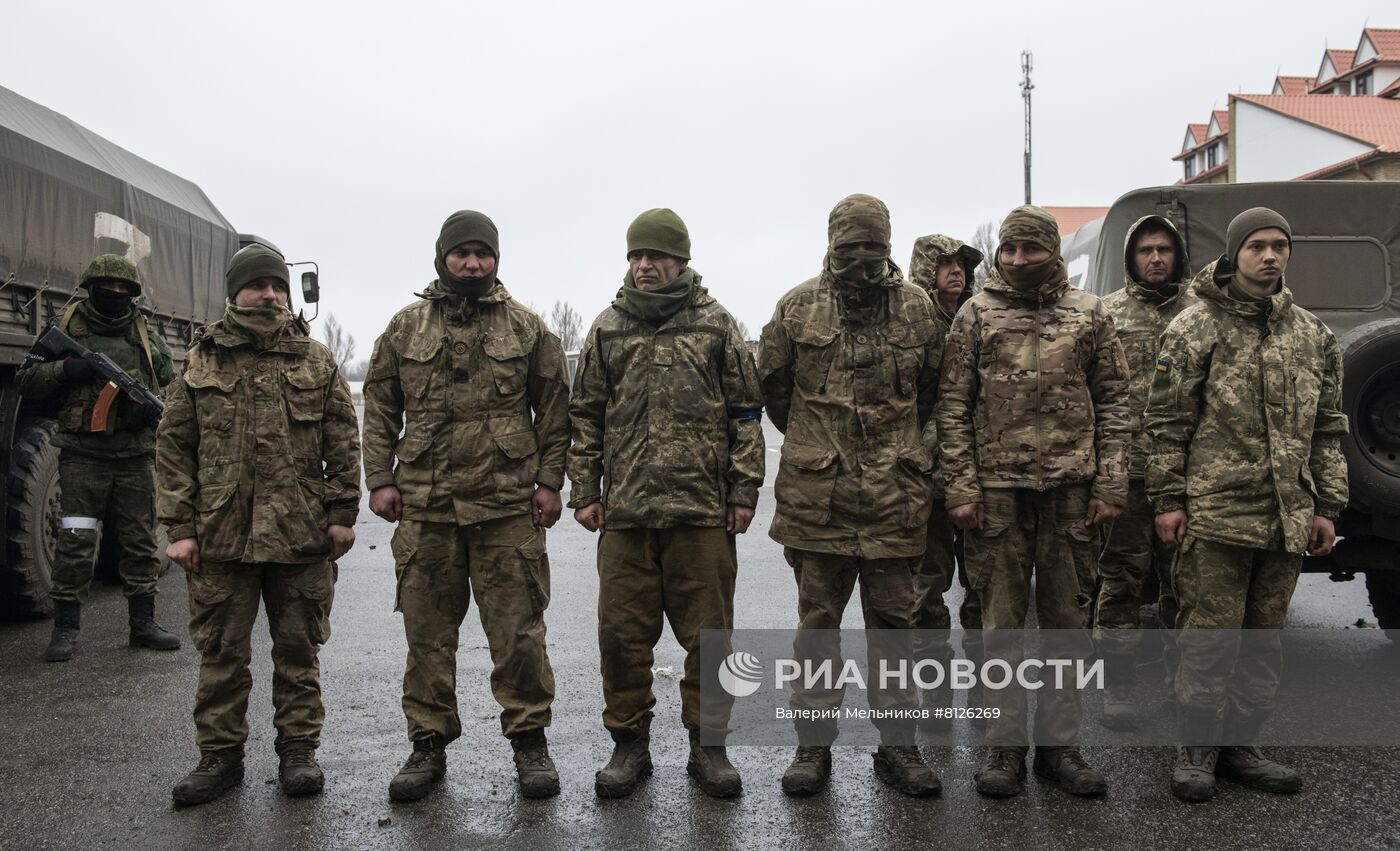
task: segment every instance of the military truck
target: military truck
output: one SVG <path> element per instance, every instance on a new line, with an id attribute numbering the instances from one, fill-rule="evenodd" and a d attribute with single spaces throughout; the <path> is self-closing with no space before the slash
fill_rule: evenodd
<path id="1" fill-rule="evenodd" d="M 225 300 L 223 273 L 228 260 L 241 244 L 262 239 L 240 235 L 195 184 L 154 165 L 61 115 L 0 86 L 0 470 L 8 470 L 0 516 L 0 612 L 41 616 L 52 611 L 48 593 L 53 544 L 58 530 L 58 451 L 49 442 L 57 424 L 43 410 L 19 397 L 13 379 L 40 330 L 56 319 L 68 304 L 86 295 L 76 284 L 84 266 L 99 253 L 119 253 L 136 263 L 144 282 L 141 306 L 152 330 L 163 337 L 180 360 L 197 327 L 221 317 Z M 105 531 L 98 557 L 98 575 L 115 573 L 114 541 Z M 303 276 L 304 296 L 316 300 L 316 275 Z"/>
<path id="2" fill-rule="evenodd" d="M 1192 274 L 1223 254 L 1226 225 L 1237 213 L 1257 205 L 1275 209 L 1287 218 L 1293 230 L 1293 248 L 1285 279 L 1298 304 L 1322 319 L 1336 334 L 1344 361 L 1343 404 L 1352 428 L 1343 445 L 1348 464 L 1350 503 L 1336 525 L 1340 541 L 1331 556 L 1304 558 L 1304 571 L 1329 573 L 1335 581 L 1349 581 L 1364 573 L 1374 613 L 1382 629 L 1400 630 L 1400 182 L 1280 182 L 1149 188 L 1130 192 L 1116 201 L 1095 232 L 1085 232 L 1094 242 L 1081 286 L 1101 296 L 1125 286 L 1124 243 L 1128 228 L 1143 215 L 1158 214 L 1171 219 L 1185 240 Z"/>

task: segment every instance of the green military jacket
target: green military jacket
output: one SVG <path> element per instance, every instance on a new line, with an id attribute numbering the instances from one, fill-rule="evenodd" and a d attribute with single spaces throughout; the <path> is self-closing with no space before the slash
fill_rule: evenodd
<path id="1" fill-rule="evenodd" d="M 64 381 L 62 361 L 27 366 L 16 374 L 16 382 L 21 395 L 36 399 L 56 399 L 58 431 L 52 442 L 64 452 L 102 459 L 132 458 L 152 455 L 155 450 L 155 429 L 148 424 L 140 405 L 123 393 L 114 404 L 105 432 L 90 431 L 91 416 L 105 382 L 96 379 L 78 385 Z M 156 331 L 147 327 L 151 359 L 148 363 L 136 324 L 146 320 L 139 312 L 131 321 L 113 325 L 85 301 L 77 303 L 65 330 L 76 341 L 93 351 L 106 355 L 129 375 L 158 395 L 173 378 L 173 361 L 169 349 Z"/>
<path id="2" fill-rule="evenodd" d="M 1266 317 L 1256 317 L 1224 291 L 1234 272 L 1223 257 L 1197 275 L 1192 288 L 1202 300 L 1177 316 L 1165 332 L 1144 423 L 1151 441 L 1146 478 L 1147 494 L 1158 514 L 1185 508 L 1191 535 L 1233 545 L 1304 552 L 1313 515 L 1336 518 L 1348 499 L 1347 471 L 1340 441 L 1348 430 L 1348 420 L 1341 410 L 1342 360 L 1335 336 L 1319 319 L 1296 305 L 1285 284 L 1269 301 Z"/>
<path id="3" fill-rule="evenodd" d="M 731 315 L 698 284 L 692 302 L 659 324 L 610 305 L 593 321 L 580 354 L 570 409 L 574 439 L 569 451 L 570 507 L 579 508 L 602 499 L 608 529 L 726 525 L 728 505 L 755 508 L 764 473 L 764 443 L 760 419 L 762 396 L 753 359 Z"/>
<path id="4" fill-rule="evenodd" d="M 1117 333 L 1125 352 L 1131 374 L 1129 393 L 1134 430 L 1130 453 L 1129 474 L 1134 480 L 1145 477 L 1148 449 L 1147 435 L 1141 424 L 1155 370 L 1161 335 L 1174 318 L 1197 300 L 1187 281 L 1170 282 L 1154 288 L 1138 282 L 1132 275 L 1132 259 L 1126 254 L 1136 231 L 1150 221 L 1167 227 L 1176 238 L 1179 269 L 1186 270 L 1188 261 L 1184 245 L 1172 223 L 1164 217 L 1154 215 L 1142 218 L 1130 228 L 1125 239 L 1125 287 L 1104 297 L 1103 303 L 1113 317 Z"/>
<path id="5" fill-rule="evenodd" d="M 328 557 L 327 525 L 354 526 L 360 502 L 360 459 L 356 417 L 350 391 L 329 349 L 308 337 L 305 324 L 295 319 L 272 348 L 257 351 L 245 336 L 219 322 L 200 329 L 188 353 L 181 376 L 171 384 L 157 442 L 158 515 L 172 541 L 195 537 L 202 561 L 286 564 L 316 563 Z"/>
<path id="6" fill-rule="evenodd" d="M 1127 449 L 1133 427 L 1128 405 L 1128 366 L 1110 314 L 1097 296 L 1069 287 L 1067 280 L 1049 281 L 1037 291 L 1018 292 L 993 271 L 981 291 L 958 312 L 950 331 L 943 361 L 937 427 L 943 442 L 940 460 L 949 508 L 982 501 L 983 488 L 1023 488 L 1045 490 L 1069 483 L 1092 483 L 1092 495 L 1120 508 L 1127 503 Z"/>
<path id="7" fill-rule="evenodd" d="M 937 393 L 937 370 L 945 334 L 927 294 L 895 273 L 883 294 L 876 320 L 858 324 L 844 320 L 834 285 L 824 276 L 809 280 L 783 295 L 761 337 L 759 372 L 769 416 L 784 436 L 775 488 L 777 511 L 769 532 L 774 540 L 797 549 L 870 558 L 914 557 L 924 552 L 931 499 L 932 450 L 937 440 L 929 421 Z"/>
<path id="8" fill-rule="evenodd" d="M 536 484 L 556 489 L 562 486 L 569 435 L 567 369 L 559 340 L 536 314 L 513 300 L 499 281 L 480 299 L 460 299 L 446 295 L 434 282 L 417 302 L 398 312 L 375 344 L 364 387 L 364 457 L 366 484 L 371 489 L 394 484 L 400 489 L 406 519 L 467 525 L 528 512 Z"/>

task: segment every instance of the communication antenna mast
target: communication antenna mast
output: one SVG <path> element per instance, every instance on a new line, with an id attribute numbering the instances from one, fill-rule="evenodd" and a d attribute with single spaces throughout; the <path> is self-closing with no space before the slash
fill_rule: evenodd
<path id="1" fill-rule="evenodd" d="M 1032 169 L 1032 91 L 1034 87 L 1031 81 L 1031 73 L 1033 66 L 1033 59 L 1031 51 L 1025 49 L 1021 54 L 1021 68 L 1023 72 L 1023 77 L 1021 85 L 1025 107 L 1025 137 L 1024 162 L 1025 203 L 1029 205 L 1032 201 L 1031 179 Z"/>

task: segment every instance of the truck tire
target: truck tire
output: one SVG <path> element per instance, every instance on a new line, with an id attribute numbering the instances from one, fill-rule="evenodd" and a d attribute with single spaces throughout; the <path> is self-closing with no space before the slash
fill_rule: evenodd
<path id="1" fill-rule="evenodd" d="M 1366 582 L 1368 594 L 1379 627 L 1387 632 L 1387 636 L 1393 640 L 1400 638 L 1400 610 L 1400 570 L 1376 570 L 1366 572 Z"/>
<path id="2" fill-rule="evenodd" d="M 59 451 L 50 441 L 57 427 L 54 420 L 38 419 L 22 423 L 13 446 L 11 467 L 8 478 L 8 534 L 6 563 L 10 572 L 8 579 L 13 591 L 8 597 L 13 615 L 43 617 L 52 614 L 52 602 L 49 596 L 51 567 L 60 518 L 58 477 Z"/>
<path id="3" fill-rule="evenodd" d="M 1338 340 L 1344 364 L 1343 411 L 1350 418 L 1350 431 L 1341 441 L 1348 468 L 1351 508 L 1363 512 L 1400 513 L 1400 320 L 1385 319 L 1367 323 L 1345 332 Z"/>

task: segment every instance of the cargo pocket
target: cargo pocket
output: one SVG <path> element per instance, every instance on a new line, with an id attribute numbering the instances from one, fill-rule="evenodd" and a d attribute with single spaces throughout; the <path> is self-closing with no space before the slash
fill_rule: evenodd
<path id="1" fill-rule="evenodd" d="M 1075 602 L 1084 614 L 1087 622 L 1088 613 L 1098 579 L 1097 555 L 1101 549 L 1100 526 L 1087 527 L 1081 519 L 1073 522 L 1061 530 L 1073 564 L 1078 589 L 1075 598 Z"/>
<path id="2" fill-rule="evenodd" d="M 399 382 L 404 398 L 404 412 L 414 412 L 440 407 L 445 408 L 445 400 L 439 400 L 435 391 L 435 378 L 442 370 L 437 362 L 442 346 L 442 339 L 438 337 L 413 337 L 408 343 L 401 354 L 399 365 Z"/>
<path id="3" fill-rule="evenodd" d="M 526 352 L 519 338 L 513 335 L 498 335 L 485 338 L 482 345 L 488 359 L 493 379 L 499 394 L 503 397 L 513 397 L 523 392 L 528 364 L 525 356 Z"/>
<path id="4" fill-rule="evenodd" d="M 964 532 L 964 550 L 967 555 L 969 550 L 971 557 L 965 557 L 965 569 L 970 590 L 980 592 L 985 590 L 989 583 L 992 570 L 988 563 L 995 560 L 996 554 L 1004 545 L 1009 525 L 1003 522 L 993 522 L 986 517 L 987 506 L 984 501 L 984 527 L 979 530 L 975 529 Z"/>
<path id="5" fill-rule="evenodd" d="M 838 472 L 835 451 L 787 441 L 782 444 L 778 476 L 774 491 L 779 494 L 780 510 L 796 519 L 821 525 L 829 525 L 831 518 L 831 505 Z"/>
<path id="6" fill-rule="evenodd" d="M 184 382 L 192 393 L 197 422 L 201 433 L 227 433 L 233 429 L 236 412 L 236 390 L 241 376 L 237 373 L 228 373 L 205 367 L 196 366 L 185 373 Z"/>
<path id="7" fill-rule="evenodd" d="M 222 637 L 227 616 L 226 604 L 233 592 L 227 573 L 205 566 L 199 570 L 186 574 L 190 611 L 190 636 L 197 649 L 206 657 L 215 657 L 220 655 L 222 647 Z"/>
<path id="8" fill-rule="evenodd" d="M 536 434 L 532 431 L 523 431 L 510 434 L 493 436 L 497 450 L 493 466 L 493 475 L 497 500 L 502 503 L 513 504 L 530 495 L 536 471 L 536 465 L 533 461 L 537 447 Z"/>
<path id="9" fill-rule="evenodd" d="M 802 390 L 811 393 L 824 393 L 828 376 L 837 348 L 833 343 L 839 333 L 838 329 L 806 322 L 798 318 L 784 319 L 785 328 L 791 340 L 798 345 L 795 361 L 795 381 Z"/>
<path id="10" fill-rule="evenodd" d="M 295 457 L 306 458 L 320 458 L 320 424 L 324 417 L 327 388 L 330 378 L 329 369 L 313 369 L 309 364 L 300 366 L 285 373 L 286 384 L 284 393 L 290 428 L 291 449 Z"/>
<path id="11" fill-rule="evenodd" d="M 404 593 L 404 584 L 408 565 L 412 559 L 416 548 L 403 539 L 402 531 L 404 527 L 400 525 L 395 530 L 391 537 L 391 551 L 394 561 L 396 584 L 393 611 L 401 613 Z"/>
<path id="12" fill-rule="evenodd" d="M 433 433 L 438 426 L 432 423 L 417 423 L 410 426 L 409 432 L 396 444 L 394 452 L 398 463 L 394 471 L 395 485 L 399 488 L 405 507 L 426 508 L 434 482 L 434 467 L 432 451 Z"/>
<path id="13" fill-rule="evenodd" d="M 923 368 L 924 349 L 931 330 L 925 325 L 916 323 L 904 326 L 889 335 L 895 366 L 895 376 L 894 389 L 899 397 L 910 398 L 917 395 L 919 375 Z"/>
<path id="14" fill-rule="evenodd" d="M 288 618 L 286 625 L 293 634 L 301 629 L 303 620 L 308 637 L 313 644 L 321 645 L 326 643 L 330 636 L 330 614 L 334 593 L 334 575 L 329 563 L 318 563 L 297 567 L 285 567 L 284 582 L 289 610 L 284 616 Z"/>
<path id="15" fill-rule="evenodd" d="M 523 562 L 533 610 L 538 615 L 542 615 L 550 602 L 550 577 L 548 557 L 546 552 L 544 532 L 535 529 L 530 537 L 517 548 Z"/>

